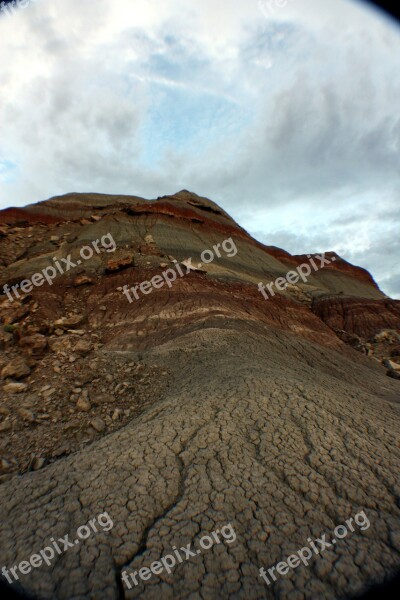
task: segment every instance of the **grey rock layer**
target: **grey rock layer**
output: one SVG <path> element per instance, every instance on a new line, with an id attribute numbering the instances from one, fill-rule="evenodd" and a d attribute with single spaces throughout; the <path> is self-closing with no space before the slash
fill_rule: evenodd
<path id="1" fill-rule="evenodd" d="M 167 599 L 331 599 L 351 596 L 400 567 L 400 468 L 399 383 L 386 377 L 374 362 L 348 349 L 350 357 L 280 332 L 259 333 L 211 328 L 184 335 L 144 354 L 144 359 L 172 370 L 171 384 L 163 399 L 122 429 L 80 452 L 34 473 L 15 478 L 0 487 L 1 548 L 0 565 L 13 566 L 48 545 L 49 539 L 69 535 L 73 541 L 77 528 L 106 510 L 115 524 L 109 532 L 101 531 L 57 558 L 50 567 L 39 567 L 21 578 L 22 587 L 44 599 L 107 600 L 122 598 Z M 128 590 L 120 580 L 122 569 L 137 570 L 190 543 L 230 522 L 238 536 L 233 544 L 221 543 L 177 566 L 171 574 L 164 573 Z M 358 528 L 320 556 L 280 577 L 272 587 L 259 577 L 259 567 L 268 568 L 307 545 L 307 537 L 332 536 L 333 529 L 364 509 L 372 526 L 362 533 Z"/>

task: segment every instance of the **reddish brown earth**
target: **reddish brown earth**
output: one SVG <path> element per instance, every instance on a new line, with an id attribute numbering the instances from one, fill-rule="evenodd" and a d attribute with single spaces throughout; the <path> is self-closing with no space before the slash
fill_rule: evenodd
<path id="1" fill-rule="evenodd" d="M 258 282 L 269 283 L 310 259 L 255 241 L 214 202 L 186 191 L 149 202 L 139 197 L 73 193 L 21 209 L 0 211 L 0 287 L 19 283 L 69 255 L 77 262 L 81 248 L 110 233 L 116 244 L 115 252 L 101 251 L 68 272 L 12 301 L 0 295 L 0 488 L 3 529 L 2 564 L 11 566 L 40 550 L 48 537 L 65 534 L 107 508 L 114 521 L 113 531 L 85 542 L 87 547 L 71 550 L 50 569 L 37 569 L 23 579 L 22 588 L 44 598 L 338 598 L 355 594 L 399 568 L 400 526 L 398 471 L 400 464 L 399 390 L 400 338 L 400 302 L 384 296 L 369 273 L 328 252 L 329 265 L 266 301 L 258 290 Z M 306 544 L 307 537 L 325 533 L 363 509 L 370 515 L 371 531 L 354 534 L 308 568 L 301 567 L 268 588 L 257 572 L 261 566 L 269 567 Z M 228 549 L 222 546 L 130 591 L 120 581 L 123 568 L 140 568 L 168 553 L 173 545 L 187 543 L 229 521 L 234 525 L 238 540 Z M 130 303 L 120 289 L 139 285 L 179 263 L 184 272 L 189 257 L 197 267 L 202 253 L 231 237 L 238 253 L 231 257 L 224 251 L 210 263 Z"/>

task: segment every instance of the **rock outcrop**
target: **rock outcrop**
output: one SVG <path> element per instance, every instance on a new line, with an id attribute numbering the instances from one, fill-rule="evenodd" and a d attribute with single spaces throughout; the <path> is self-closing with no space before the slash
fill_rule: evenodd
<path id="1" fill-rule="evenodd" d="M 0 211 L 0 289 L 30 280 L 51 265 L 72 263 L 76 265 L 24 293 L 0 295 L 0 474 L 1 564 L 12 568 L 47 546 L 49 539 L 69 535 L 105 510 L 115 523 L 111 531 L 98 533 L 15 582 L 12 586 L 42 599 L 199 598 L 247 598 L 330 599 L 354 596 L 400 569 L 400 427 L 400 381 L 400 302 L 386 298 L 367 271 L 351 265 L 333 253 L 327 253 L 330 264 L 266 300 L 258 289 L 259 282 L 270 283 L 310 260 L 255 241 L 215 203 L 187 191 L 148 202 L 139 197 L 92 194 L 71 194 L 21 209 Z M 355 530 L 322 555 L 282 576 L 271 587 L 260 577 L 259 568 L 272 566 L 363 510 L 371 522 L 368 531 Z M 237 534 L 234 545 L 220 544 L 128 590 L 121 579 L 124 569 L 139 569 L 221 527 L 230 522 Z M 202 265 L 205 250 L 213 251 L 214 260 Z M 91 257 L 82 259 L 81 247 L 92 247 Z M 167 285 L 164 272 L 175 272 L 175 280 Z M 138 287 L 130 302 L 123 290 Z M 150 288 L 140 284 L 157 280 Z"/>

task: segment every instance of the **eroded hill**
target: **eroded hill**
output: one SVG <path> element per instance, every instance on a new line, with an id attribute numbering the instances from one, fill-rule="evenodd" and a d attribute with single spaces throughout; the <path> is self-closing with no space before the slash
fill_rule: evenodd
<path id="1" fill-rule="evenodd" d="M 186 191 L 149 202 L 138 197 L 75 193 L 21 209 L 0 211 L 0 282 L 11 290 L 0 297 L 0 369 L 2 376 L 0 419 L 2 565 L 14 566 L 46 546 L 46 541 L 70 533 L 96 515 L 106 510 L 115 523 L 111 531 L 99 533 L 12 583 L 43 598 L 338 598 L 355 594 L 400 568 L 400 517 L 399 502 L 400 430 L 399 423 L 400 303 L 384 296 L 368 273 L 327 252 L 329 263 L 266 300 L 257 285 L 280 279 L 311 259 L 257 243 L 214 202 Z M 367 531 L 354 531 L 307 566 L 301 565 L 268 587 L 258 569 L 273 566 L 306 544 L 307 539 L 331 530 L 362 510 L 372 524 Z M 229 522 L 237 536 L 232 545 L 220 544 L 130 589 L 121 580 L 125 569 L 136 571 Z M 51 266 L 57 271 L 54 278 L 21 292 L 22 281 L 31 281 Z M 93 248 L 91 258 L 82 258 L 82 247 Z M 164 276 L 166 271 L 177 274 L 169 286 Z M 213 252 L 213 260 L 204 263 L 205 251 Z M 140 286 L 156 280 L 159 286 Z"/>

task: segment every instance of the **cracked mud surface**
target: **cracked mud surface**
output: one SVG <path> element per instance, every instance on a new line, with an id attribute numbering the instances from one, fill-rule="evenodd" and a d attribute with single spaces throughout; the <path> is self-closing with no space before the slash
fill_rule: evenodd
<path id="1" fill-rule="evenodd" d="M 162 398 L 129 424 L 81 451 L 39 471 L 11 479 L 0 487 L 1 546 L 0 563 L 11 567 L 43 549 L 51 537 L 73 536 L 77 528 L 106 510 L 115 524 L 109 532 L 100 532 L 63 554 L 49 567 L 34 569 L 21 579 L 23 588 L 44 599 L 197 598 L 245 598 L 324 599 L 349 597 L 400 568 L 400 468 L 399 383 L 384 376 L 371 360 L 357 355 L 352 362 L 338 352 L 272 329 L 261 333 L 210 328 L 185 334 L 144 354 L 142 358 L 170 371 L 170 386 Z M 238 538 L 232 545 L 220 544 L 177 566 L 169 576 L 165 571 L 129 591 L 120 581 L 121 570 L 129 567 L 136 571 L 178 548 L 231 522 Z M 357 529 L 320 557 L 313 557 L 308 567 L 300 566 L 268 587 L 259 575 L 259 567 L 269 568 L 307 544 L 307 538 L 332 533 L 334 528 L 364 509 L 372 526 L 363 533 Z M 136 353 L 127 351 L 134 361 Z"/>

